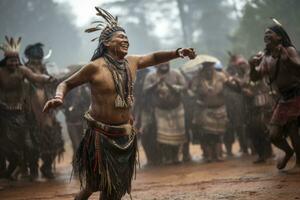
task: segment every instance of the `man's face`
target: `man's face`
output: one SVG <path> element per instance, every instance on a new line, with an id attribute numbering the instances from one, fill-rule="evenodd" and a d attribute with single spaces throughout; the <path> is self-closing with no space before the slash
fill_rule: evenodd
<path id="1" fill-rule="evenodd" d="M 236 67 L 233 65 L 229 65 L 229 66 L 226 71 L 227 71 L 228 74 L 233 76 L 234 75 L 238 74 L 237 73 Z"/>
<path id="2" fill-rule="evenodd" d="M 129 43 L 127 35 L 122 31 L 116 31 L 108 42 L 107 45 L 108 50 L 112 53 L 119 57 L 124 57 L 127 55 L 129 46 Z"/>
<path id="3" fill-rule="evenodd" d="M 42 64 L 42 60 L 40 59 L 30 59 L 29 61 L 31 65 L 37 66 Z"/>
<path id="4" fill-rule="evenodd" d="M 170 66 L 168 62 L 164 62 L 166 63 L 162 63 L 158 65 L 157 64 L 157 69 L 159 73 L 167 73 L 169 71 L 170 67 Z"/>
<path id="5" fill-rule="evenodd" d="M 19 64 L 19 60 L 17 56 L 9 56 L 11 57 L 7 57 L 6 62 L 6 64 L 9 68 L 13 68 L 18 67 L 20 63 Z"/>
<path id="6" fill-rule="evenodd" d="M 275 32 L 270 29 L 266 29 L 264 36 L 264 41 L 267 48 L 272 48 L 279 44 L 281 40 L 281 37 L 275 33 Z"/>
<path id="7" fill-rule="evenodd" d="M 204 77 L 208 79 L 212 78 L 213 74 L 215 70 L 214 67 L 214 63 L 203 63 L 203 67 L 202 71 L 204 76 L 206 76 Z"/>

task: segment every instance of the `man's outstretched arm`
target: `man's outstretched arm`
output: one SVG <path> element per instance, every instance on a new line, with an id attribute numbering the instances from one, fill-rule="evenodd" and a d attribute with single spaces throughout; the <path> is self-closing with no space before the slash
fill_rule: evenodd
<path id="1" fill-rule="evenodd" d="M 147 55 L 141 56 L 128 56 L 128 59 L 134 59 L 136 63 L 137 67 L 137 69 L 142 69 L 151 66 L 153 66 L 157 65 L 161 63 L 167 62 L 173 59 L 175 59 L 181 57 L 189 57 L 190 59 L 194 59 L 196 56 L 195 52 L 193 48 L 179 48 L 179 49 L 171 51 L 160 51 L 152 53 Z"/>
<path id="2" fill-rule="evenodd" d="M 50 81 L 52 77 L 48 75 L 44 74 L 38 74 L 33 72 L 32 70 L 25 66 L 19 66 L 19 67 L 26 78 L 31 82 L 42 83 L 46 83 Z"/>
<path id="3" fill-rule="evenodd" d="M 264 65 L 263 54 L 260 52 L 254 56 L 250 58 L 249 62 L 250 68 L 250 79 L 255 82 L 262 79 L 266 70 L 262 70 L 264 69 Z M 255 68 L 259 67 L 258 68 L 258 69 Z"/>
<path id="4" fill-rule="evenodd" d="M 43 112 L 47 112 L 51 109 L 53 109 L 63 104 L 63 101 L 67 93 L 72 89 L 78 86 L 91 81 L 93 73 L 94 74 L 96 70 L 95 64 L 91 63 L 89 64 L 88 64 L 82 68 L 77 72 L 65 80 L 60 83 L 57 87 L 56 91 L 55 96 L 54 98 L 47 101 L 44 107 Z"/>

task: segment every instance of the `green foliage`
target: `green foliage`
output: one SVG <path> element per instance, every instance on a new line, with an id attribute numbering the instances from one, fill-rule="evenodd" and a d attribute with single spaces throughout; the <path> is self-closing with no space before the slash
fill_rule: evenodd
<path id="1" fill-rule="evenodd" d="M 300 14 L 299 10 L 300 6 L 300 0 L 252 0 L 245 5 L 239 27 L 232 38 L 233 46 L 233 52 L 242 54 L 248 57 L 254 54 L 258 51 L 264 48 L 263 38 L 265 29 L 269 26 L 274 24 L 270 19 L 272 17 L 276 18 L 282 24 L 289 34 L 295 46 L 298 47 L 300 46 L 300 22 L 299 24 Z"/>

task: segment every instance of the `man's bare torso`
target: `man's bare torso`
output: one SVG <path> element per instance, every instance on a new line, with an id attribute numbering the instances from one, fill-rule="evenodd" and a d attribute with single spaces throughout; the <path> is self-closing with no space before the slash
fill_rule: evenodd
<path id="1" fill-rule="evenodd" d="M 108 67 L 103 58 L 99 58 L 93 62 L 96 71 L 93 75 L 89 83 L 91 92 L 91 104 L 89 109 L 90 115 L 96 120 L 105 123 L 113 125 L 128 123 L 130 119 L 130 108 L 115 108 L 115 99 L 117 95 L 116 93 L 115 86 L 111 73 L 107 67 Z M 130 70 L 134 81 L 136 74 L 136 70 L 130 61 L 130 59 L 128 59 Z"/>
<path id="2" fill-rule="evenodd" d="M 274 82 L 275 85 L 279 91 L 280 92 L 282 92 L 298 84 L 300 84 L 299 78 L 298 78 L 288 69 L 289 65 L 288 63 L 281 61 L 278 66 L 279 67 L 278 72 L 276 72 L 276 66 L 277 60 L 278 59 L 274 59 L 271 55 L 269 56 L 264 56 L 263 60 L 264 66 L 262 66 L 266 68 L 271 79 L 275 79 Z M 276 73 L 277 73 L 277 77 L 276 74 Z"/>
<path id="3" fill-rule="evenodd" d="M 1 67 L 0 70 L 0 102 L 3 104 L 10 106 L 16 106 L 16 105 L 24 103 L 24 91 L 23 93 L 25 81 L 24 83 L 24 77 L 21 71 L 17 69 L 10 71 L 5 67 Z"/>

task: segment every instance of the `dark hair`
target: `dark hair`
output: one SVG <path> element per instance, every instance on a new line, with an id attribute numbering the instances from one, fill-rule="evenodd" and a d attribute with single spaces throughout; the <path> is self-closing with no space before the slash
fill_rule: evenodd
<path id="1" fill-rule="evenodd" d="M 267 28 L 269 29 L 275 33 L 282 38 L 281 40 L 281 44 L 285 47 L 294 47 L 294 45 L 293 45 L 289 36 L 283 27 L 279 25 L 274 25 Z M 268 55 L 271 53 L 270 50 L 266 49 L 265 50 L 265 54 Z"/>
<path id="2" fill-rule="evenodd" d="M 44 45 L 41 43 L 35 43 L 37 44 L 28 45 L 25 49 L 24 53 L 26 57 L 26 58 L 31 59 L 31 58 L 36 59 L 43 59 L 44 55 L 44 53 L 43 49 Z"/>
<path id="3" fill-rule="evenodd" d="M 0 67 L 2 67 L 6 65 L 7 58 L 5 56 L 0 62 Z"/>
<path id="4" fill-rule="evenodd" d="M 7 65 L 7 60 L 10 58 L 17 58 L 20 65 L 23 63 L 21 61 L 19 55 L 14 55 L 12 56 L 5 56 L 0 62 L 0 67 L 3 67 Z"/>
<path id="5" fill-rule="evenodd" d="M 99 42 L 97 47 L 94 52 L 93 57 L 92 55 L 91 61 L 93 61 L 101 57 L 107 52 L 107 48 L 104 44 L 103 42 Z"/>
<path id="6" fill-rule="evenodd" d="M 92 55 L 91 61 L 93 61 L 101 57 L 107 52 L 107 48 L 104 44 L 105 41 L 109 41 L 112 37 L 115 32 L 120 31 L 124 32 L 125 34 L 125 30 L 121 27 L 117 26 L 113 27 L 106 27 L 102 32 L 99 38 L 99 42 L 97 47 L 94 52 L 93 57 Z"/>
<path id="7" fill-rule="evenodd" d="M 270 29 L 270 30 L 274 32 L 279 36 L 282 38 L 281 43 L 284 47 L 287 47 L 294 46 L 291 41 L 290 37 L 289 36 L 283 27 L 279 25 L 275 25 L 268 28 Z"/>

